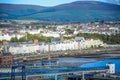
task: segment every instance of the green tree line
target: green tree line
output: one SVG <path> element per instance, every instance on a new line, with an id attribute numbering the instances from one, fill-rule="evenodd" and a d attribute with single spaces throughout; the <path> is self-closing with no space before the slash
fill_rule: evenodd
<path id="1" fill-rule="evenodd" d="M 120 33 L 118 34 L 116 34 L 112 35 L 114 34 L 110 35 L 101 34 L 93 33 L 95 34 L 85 33 L 80 33 L 76 36 L 83 37 L 86 39 L 99 39 L 103 41 L 104 43 L 111 44 L 120 44 Z M 52 37 L 47 37 L 40 35 L 34 35 L 27 33 L 27 35 L 23 37 L 22 36 L 19 40 L 17 37 L 10 38 L 12 39 L 9 41 L 14 42 L 24 42 L 31 41 L 32 39 L 32 41 L 36 39 L 39 41 L 44 42 L 50 42 Z M 64 39 L 73 39 L 75 36 L 71 37 L 64 37 Z"/>
<path id="2" fill-rule="evenodd" d="M 51 41 L 51 37 L 47 37 L 40 35 L 35 35 L 27 33 L 27 35 L 23 37 L 22 36 L 19 40 L 17 37 L 10 38 L 12 39 L 9 41 L 14 42 L 24 42 L 31 41 L 32 39 L 32 41 L 36 39 L 39 41 L 44 42 L 42 41 L 46 42 L 50 42 Z"/>
<path id="3" fill-rule="evenodd" d="M 84 33 L 80 33 L 76 36 L 84 37 L 86 39 L 99 39 L 103 41 L 104 43 L 111 44 L 120 44 L 120 33 L 118 34 L 116 34 L 112 35 L 114 34 L 110 35 L 101 34 L 93 33 L 95 34 Z"/>

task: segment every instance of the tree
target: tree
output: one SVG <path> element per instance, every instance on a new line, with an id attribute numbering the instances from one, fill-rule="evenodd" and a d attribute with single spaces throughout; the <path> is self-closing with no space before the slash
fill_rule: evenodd
<path id="1" fill-rule="evenodd" d="M 26 37 L 21 37 L 19 40 L 19 42 L 26 42 L 26 40 L 27 42 Z"/>
<path id="2" fill-rule="evenodd" d="M 65 33 L 68 34 L 73 34 L 74 31 L 70 29 L 65 29 Z"/>
<path id="3" fill-rule="evenodd" d="M 10 41 L 13 42 L 17 42 L 18 40 L 18 38 L 16 37 L 12 37 Z"/>
<path id="4" fill-rule="evenodd" d="M 85 39 L 99 39 L 103 41 L 104 43 L 111 44 L 120 44 L 120 33 L 118 34 L 112 35 L 114 34 L 110 35 L 105 34 L 107 35 L 102 34 L 98 34 L 96 33 L 92 34 L 84 33 L 80 33 L 76 36 L 85 37 Z"/>

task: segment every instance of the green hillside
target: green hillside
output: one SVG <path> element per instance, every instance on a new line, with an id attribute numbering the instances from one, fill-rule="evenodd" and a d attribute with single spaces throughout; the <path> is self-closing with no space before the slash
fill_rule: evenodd
<path id="1" fill-rule="evenodd" d="M 95 1 L 78 1 L 70 3 L 51 7 L 46 7 L 31 5 L 25 5 L 9 4 L 0 4 L 0 19 L 33 19 L 45 21 L 49 21 L 64 22 L 87 22 L 100 20 L 109 21 L 116 21 L 120 20 L 120 5 L 118 5 L 106 3 Z"/>
<path id="2" fill-rule="evenodd" d="M 52 21 L 67 22 L 79 22 L 77 21 L 84 22 L 92 21 L 101 20 L 108 20 L 106 21 L 115 20 L 120 20 L 120 15 L 117 13 L 120 13 L 120 11 L 114 11 L 110 12 L 112 11 L 108 11 L 102 10 L 104 11 L 100 10 L 85 10 L 87 11 L 83 10 L 78 10 L 80 11 L 76 10 L 71 10 L 67 11 L 60 11 L 52 12 L 40 13 L 32 15 L 21 17 L 18 18 L 21 19 L 34 19 L 43 20 Z"/>

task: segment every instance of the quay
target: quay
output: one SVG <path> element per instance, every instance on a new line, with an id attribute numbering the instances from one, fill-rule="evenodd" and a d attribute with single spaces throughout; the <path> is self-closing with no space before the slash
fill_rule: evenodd
<path id="1" fill-rule="evenodd" d="M 84 74 L 95 73 L 102 73 L 100 72 L 105 73 L 107 73 L 112 74 L 110 73 L 115 73 L 115 65 L 113 64 L 108 64 L 104 67 L 100 67 L 86 68 L 77 67 L 75 68 L 63 68 L 65 67 L 61 68 L 44 68 L 40 69 L 36 68 L 32 69 L 33 68 L 28 68 L 26 67 L 25 69 L 25 66 L 13 66 L 11 70 L 11 72 L 0 72 L 0 77 L 7 78 L 5 77 L 10 78 L 11 76 L 11 80 L 15 80 L 15 78 L 17 78 L 21 76 L 22 76 L 22 80 L 29 80 L 30 77 L 38 77 L 38 76 L 40 77 L 48 75 L 54 75 L 54 79 L 57 80 L 58 80 L 58 77 L 56 76 L 61 75 L 65 75 L 74 74 L 78 74 L 82 76 L 82 80 L 85 80 L 85 78 Z M 0 78 L 1 80 L 3 79 L 1 78 Z M 16 70 L 17 69 L 19 70 Z"/>
<path id="2" fill-rule="evenodd" d="M 14 55 L 14 60 L 17 61 L 21 62 L 24 61 L 33 61 L 37 60 L 48 59 L 48 58 L 50 54 L 51 58 L 66 57 L 78 57 L 81 58 L 79 57 L 84 58 L 91 58 L 89 57 L 95 58 L 99 58 L 97 59 L 101 58 L 99 59 L 106 58 L 104 57 L 105 53 L 107 55 L 113 54 L 113 53 L 118 55 L 119 56 L 111 57 L 109 58 L 119 58 L 120 57 L 119 52 L 120 52 L 120 48 L 97 48 L 99 49 L 94 49 L 80 50 L 73 50 L 63 51 L 53 52 L 49 52 L 42 54 L 37 53 L 37 54 L 23 55 Z M 98 56 L 99 54 L 99 57 Z"/>
<path id="3" fill-rule="evenodd" d="M 82 74 L 82 80 L 86 80 L 84 78 L 84 74 L 86 74 L 92 72 L 105 72 L 110 69 L 108 68 L 110 67 L 100 67 L 98 68 L 57 68 L 43 69 L 26 69 L 24 74 L 26 74 L 26 79 L 24 80 L 30 80 L 27 78 L 32 77 L 43 76 L 50 75 L 54 75 L 55 76 L 55 80 L 58 80 L 57 76 L 60 75 L 64 75 L 62 74 L 67 75 L 72 73 L 73 74 Z M 16 75 L 16 77 L 19 77 L 21 73 L 22 72 L 14 72 L 13 74 L 5 72 L 4 73 L 4 77 L 11 78 L 7 76 L 14 75 Z M 0 74 L 2 78 L 3 73 L 1 71 Z"/>

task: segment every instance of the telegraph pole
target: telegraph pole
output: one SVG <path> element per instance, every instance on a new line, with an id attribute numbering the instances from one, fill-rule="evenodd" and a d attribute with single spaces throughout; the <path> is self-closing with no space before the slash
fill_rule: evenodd
<path id="1" fill-rule="evenodd" d="M 84 75 L 84 70 L 82 73 L 82 80 L 85 80 Z"/>
<path id="2" fill-rule="evenodd" d="M 51 61 L 50 50 L 50 42 L 48 45 L 48 61 L 49 65 L 48 63 L 49 68 L 51 68 Z"/>
<path id="3" fill-rule="evenodd" d="M 50 51 L 50 42 L 48 45 L 48 52 L 49 50 L 48 56 L 48 60 L 51 60 Z"/>

